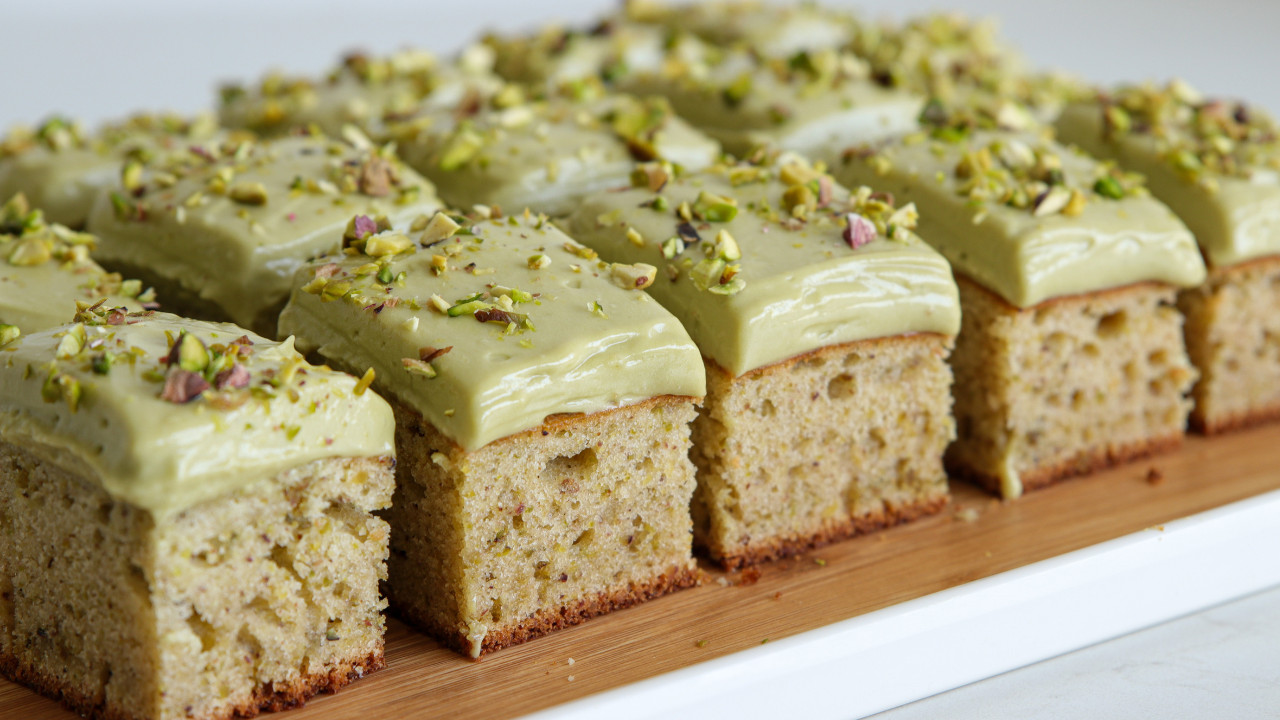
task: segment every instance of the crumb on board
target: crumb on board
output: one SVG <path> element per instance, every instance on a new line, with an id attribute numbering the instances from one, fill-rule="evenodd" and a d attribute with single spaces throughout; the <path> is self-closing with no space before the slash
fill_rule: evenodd
<path id="1" fill-rule="evenodd" d="M 698 648 L 704 648 L 709 645 L 709 641 L 705 639 L 702 639 L 695 642 L 695 646 Z"/>
<path id="2" fill-rule="evenodd" d="M 739 586 L 746 586 L 753 585 L 759 581 L 761 574 L 760 570 L 753 566 L 742 570 L 736 583 Z"/>
<path id="3" fill-rule="evenodd" d="M 1147 483 L 1154 486 L 1161 484 L 1164 480 L 1163 472 L 1157 466 L 1150 466 L 1147 470 L 1145 478 Z"/>
<path id="4" fill-rule="evenodd" d="M 729 580 L 725 576 L 721 575 L 716 578 L 716 582 L 720 585 L 726 587 L 730 585 Z"/>
<path id="5" fill-rule="evenodd" d="M 567 659 L 567 665 L 571 666 L 575 664 L 575 659 L 571 657 Z"/>
<path id="6" fill-rule="evenodd" d="M 575 680 L 575 676 L 573 675 L 569 675 L 567 678 L 568 681 L 571 682 Z"/>
<path id="7" fill-rule="evenodd" d="M 979 517 L 979 513 L 975 508 L 969 507 L 963 507 L 957 512 L 953 516 L 956 521 L 967 523 L 972 523 L 977 521 Z"/>
<path id="8" fill-rule="evenodd" d="M 782 595 L 782 591 L 778 591 L 773 595 L 772 599 L 776 601 L 780 599 Z"/>
<path id="9" fill-rule="evenodd" d="M 813 562 L 817 565 L 821 567 L 825 567 L 827 563 L 826 559 L 818 558 L 814 558 Z"/>

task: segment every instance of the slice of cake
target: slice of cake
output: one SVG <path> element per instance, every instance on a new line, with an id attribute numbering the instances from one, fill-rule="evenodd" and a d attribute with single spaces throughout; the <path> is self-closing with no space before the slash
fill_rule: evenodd
<path id="1" fill-rule="evenodd" d="M 391 400 L 397 419 L 397 495 L 387 518 L 393 527 L 389 596 L 398 614 L 472 658 L 695 583 L 699 577 L 691 553 L 690 501 L 695 481 L 689 455 L 689 424 L 705 386 L 698 352 L 679 323 L 637 287 L 652 279 L 653 268 L 603 266 L 544 219 L 527 215 L 512 217 L 435 216 L 425 227 L 406 234 L 362 215 L 352 221 L 343 255 L 318 260 L 299 272 L 298 287 L 281 318 L 281 332 L 296 334 L 299 345 L 353 371 L 371 366 L 376 372 L 375 388 Z M 629 279 L 625 288 L 609 280 L 612 273 Z"/>
<path id="2" fill-rule="evenodd" d="M 1172 307 L 1177 289 L 1199 284 L 1205 271 L 1190 233 L 1166 206 L 1149 197 L 1138 180 L 1035 134 L 983 131 L 962 134 L 950 130 L 930 136 L 920 133 L 894 143 L 847 152 L 836 175 L 847 182 L 869 182 L 920 207 L 920 234 L 950 260 L 957 275 L 964 320 L 951 361 L 954 372 L 958 438 L 948 452 L 949 467 L 1009 499 L 1060 479 L 1178 445 L 1191 403 L 1184 397 L 1195 378 L 1181 338 L 1181 315 Z"/>
<path id="3" fill-rule="evenodd" d="M 319 691 L 332 691 L 383 665 L 384 602 L 379 593 L 388 551 L 388 525 L 370 513 L 389 504 L 393 487 L 393 420 L 389 406 L 352 377 L 307 364 L 289 343 L 276 344 L 232 326 L 184 320 L 170 315 L 99 309 L 83 312 L 76 322 L 0 345 L 0 673 L 96 718 L 149 720 L 229 718 L 297 705 Z"/>
<path id="4" fill-rule="evenodd" d="M 670 33 L 689 32 L 716 46 L 745 46 L 764 57 L 787 57 L 799 52 L 839 49 L 850 41 L 857 23 L 856 17 L 852 14 L 823 7 L 815 3 L 803 3 L 786 6 L 751 0 L 719 0 L 696 3 L 671 3 L 664 0 L 627 0 L 620 15 L 605 22 L 651 25 Z"/>
<path id="5" fill-rule="evenodd" d="M 154 292 L 136 280 L 123 280 L 120 275 L 106 272 L 89 257 L 96 241 L 92 235 L 73 231 L 59 224 L 46 222 L 40 210 L 32 209 L 23 195 L 19 194 L 9 199 L 0 209 L 0 339 L 9 340 L 17 337 L 20 332 L 36 332 L 71 321 L 79 303 L 87 306 L 101 301 L 107 306 L 138 310 L 154 301 Z"/>
<path id="6" fill-rule="evenodd" d="M 265 136 L 276 136 L 314 125 L 323 132 L 337 136 L 345 125 L 353 125 L 369 133 L 375 133 L 380 122 L 414 110 L 425 104 L 437 107 L 453 106 L 469 95 L 491 95 L 501 87 L 501 82 L 491 73 L 492 55 L 482 49 L 465 54 L 455 62 L 446 62 L 425 51 L 407 50 L 383 56 L 372 56 L 361 53 L 350 54 L 322 78 L 287 76 L 277 72 L 268 73 L 256 86 L 230 82 L 220 89 L 218 111 L 219 121 L 228 128 L 245 128 Z"/>
<path id="7" fill-rule="evenodd" d="M 922 94 L 945 106 L 969 105 L 992 106 L 1008 121 L 1026 113 L 1042 121 L 1051 120 L 1070 99 L 1083 95 L 1087 89 L 1083 83 L 1065 74 L 1036 72 L 1024 55 L 1000 36 L 993 21 L 971 19 L 955 13 L 933 13 L 911 18 L 902 23 L 859 23 L 849 50 L 869 63 L 872 78 L 880 85 Z"/>
<path id="8" fill-rule="evenodd" d="M 708 394 L 692 430 L 699 486 L 694 504 L 696 540 L 719 562 L 731 568 L 792 554 L 828 542 L 939 510 L 948 500 L 942 452 L 955 433 L 950 413 L 951 373 L 945 361 L 960 322 L 956 288 L 945 260 L 911 233 L 915 212 L 863 187 L 851 195 L 820 170 L 793 156 L 774 165 L 724 165 L 682 175 L 655 163 L 637 167 L 632 188 L 593 195 L 567 220 L 567 230 L 607 259 L 659 267 L 649 292 L 686 325 L 704 357 Z"/>
<path id="9" fill-rule="evenodd" d="M 1280 320 L 1274 310 L 1280 303 L 1280 128 L 1271 117 L 1243 103 L 1205 99 L 1184 83 L 1174 82 L 1165 87 L 1139 86 L 1102 93 L 1090 102 L 1069 106 L 1057 123 L 1061 138 L 1145 175 L 1152 192 L 1178 214 L 1195 235 L 1210 270 L 1204 285 L 1179 293 L 1178 305 L 1186 317 L 1184 332 L 1188 351 L 1201 376 L 1194 389 L 1193 426 L 1212 434 L 1280 417 Z"/>
<path id="10" fill-rule="evenodd" d="M 79 229 L 84 227 L 94 201 L 103 190 L 117 183 L 127 159 L 144 160 L 193 143 L 207 142 L 217 135 L 218 128 L 211 114 L 188 118 L 172 115 L 138 115 L 121 122 L 109 123 L 94 133 L 88 133 L 78 123 L 59 117 L 50 118 L 35 129 L 17 127 L 0 141 L 0 199 L 22 193 L 53 222 Z"/>
<path id="11" fill-rule="evenodd" d="M 192 146 L 185 152 L 168 154 L 162 161 L 125 174 L 119 188 L 100 196 L 88 223 L 100 242 L 94 257 L 105 266 L 154 285 L 165 299 L 166 308 L 190 317 L 229 320 L 267 336 L 274 335 L 278 315 L 287 299 L 293 272 L 308 259 L 338 247 L 338 240 L 353 211 L 407 220 L 435 209 L 438 204 L 432 184 L 402 164 L 389 149 L 332 140 L 318 134 L 268 141 L 235 140 Z"/>
<path id="12" fill-rule="evenodd" d="M 788 58 L 766 58 L 747 48 L 700 48 L 695 40 L 685 39 L 670 45 L 659 68 L 617 69 L 612 80 L 619 89 L 642 96 L 655 95 L 666 97 L 679 116 L 720 142 L 727 151 L 742 157 L 760 145 L 810 155 L 823 148 L 867 142 L 911 131 L 924 104 L 924 97 L 905 91 L 885 88 L 873 81 L 867 62 L 847 52 L 830 49 L 798 52 Z"/>
<path id="13" fill-rule="evenodd" d="M 626 184 L 634 161 L 660 158 L 694 169 L 712 164 L 720 153 L 719 146 L 677 117 L 662 98 L 640 100 L 626 96 L 592 97 L 591 86 L 581 85 L 588 97 L 525 102 L 518 95 L 497 97 L 479 107 L 429 112 L 405 122 L 390 132 L 406 161 L 435 183 L 447 204 L 469 208 L 478 204 L 518 213 L 526 208 L 553 216 L 567 215 L 589 193 Z"/>

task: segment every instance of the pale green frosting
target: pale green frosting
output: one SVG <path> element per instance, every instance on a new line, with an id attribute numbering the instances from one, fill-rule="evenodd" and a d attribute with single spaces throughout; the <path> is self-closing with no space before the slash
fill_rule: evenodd
<path id="1" fill-rule="evenodd" d="M 699 397 L 706 391 L 701 356 L 680 323 L 642 291 L 623 289 L 611 282 L 608 270 L 564 248 L 570 239 L 543 219 L 525 218 L 468 221 L 469 230 L 424 250 L 375 259 L 362 254 L 314 262 L 299 272 L 295 292 L 281 317 L 280 332 L 295 334 L 302 349 L 316 352 L 345 368 L 374 367 L 376 389 L 407 404 L 462 447 L 472 451 L 500 438 L 541 426 L 550 414 L 592 413 L 664 395 Z M 522 317 L 515 325 L 478 321 L 470 311 L 451 317 L 430 305 L 433 294 L 449 304 L 489 291 L 487 304 L 498 305 L 502 286 L 536 296 L 509 306 Z M 452 349 L 428 362 L 437 376 L 429 378 L 403 362 L 423 359 L 423 348 Z M 545 255 L 550 264 L 540 269 L 530 268 L 530 256 Z M 374 262 L 388 267 L 384 279 L 400 276 L 388 285 L 378 280 L 379 264 L 357 270 Z M 439 274 L 433 271 L 433 254 L 446 260 L 447 270 Z"/>
<path id="2" fill-rule="evenodd" d="M 0 200 L 21 192 L 52 221 L 72 227 L 83 227 L 95 200 L 100 192 L 118 182 L 122 164 L 130 156 L 154 156 L 189 143 L 208 141 L 218 130 L 211 114 L 190 119 L 160 115 L 138 115 L 122 122 L 108 124 L 90 136 L 85 134 L 77 124 L 58 119 L 48 121 L 36 130 L 15 129 L 0 144 Z"/>
<path id="3" fill-rule="evenodd" d="M 1127 168 L 1144 174 L 1152 193 L 1170 207 L 1192 230 L 1210 266 L 1228 266 L 1262 257 L 1280 254 L 1280 176 L 1271 168 L 1261 168 L 1246 177 L 1210 173 L 1213 182 L 1200 182 L 1177 172 L 1165 156 L 1166 144 L 1152 135 L 1133 133 L 1110 140 L 1104 138 L 1100 106 L 1096 102 L 1069 105 L 1058 119 L 1056 126 L 1061 141 L 1076 144 L 1095 156 L 1112 158 Z"/>
<path id="4" fill-rule="evenodd" d="M 849 194 L 834 186 L 831 206 L 811 214 L 805 223 L 778 214 L 786 186 L 769 170 L 758 181 L 733 184 L 728 178 L 733 169 L 718 167 L 669 181 L 659 193 L 669 201 L 665 211 L 640 204 L 651 202 L 656 194 L 645 187 L 597 194 L 588 199 L 567 221 L 567 231 L 611 260 L 658 266 L 658 279 L 648 291 L 684 324 L 704 355 L 736 376 L 828 345 L 920 332 L 956 334 L 960 319 L 956 287 L 945 259 L 908 232 L 893 240 L 880 236 L 855 250 L 844 240 L 843 213 L 849 210 Z M 671 260 L 664 257 L 662 244 L 678 233 L 676 210 L 683 201 L 693 206 L 703 191 L 737 200 L 738 212 L 730 222 L 702 222 L 695 225 L 702 239 Z M 702 247 L 710 247 L 721 230 L 727 231 L 741 249 L 738 278 L 746 284 L 738 293 L 722 294 L 699 288 L 688 272 L 705 256 Z"/>
<path id="5" fill-rule="evenodd" d="M 871 156 L 851 155 L 833 171 L 842 182 L 872 184 L 895 195 L 900 201 L 914 201 L 920 210 L 919 235 L 945 255 L 956 271 L 992 290 L 1017 307 L 1026 308 L 1055 297 L 1092 292 L 1151 280 L 1188 288 L 1202 282 L 1206 273 L 1192 234 L 1165 205 L 1139 191 L 1113 201 L 1092 191 L 1095 180 L 1106 172 L 1104 167 L 1089 157 L 1033 135 L 980 132 L 969 139 L 954 143 L 915 138 L 879 146 Z M 1064 187 L 1079 190 L 1087 199 L 1080 214 L 1072 216 L 1059 211 L 1039 216 L 1029 207 L 1013 207 L 994 200 L 975 202 L 959 191 L 969 182 L 954 173 L 964 154 L 998 140 L 1018 142 L 1061 159 Z"/>
<path id="6" fill-rule="evenodd" d="M 308 365 L 289 343 L 277 344 L 230 325 L 190 321 L 164 314 L 131 318 L 123 325 L 84 325 L 86 348 L 68 357 L 56 357 L 69 327 L 28 335 L 0 349 L 0 439 L 35 451 L 50 461 L 97 480 L 110 495 L 160 516 L 170 516 L 203 501 L 254 485 L 283 471 L 322 458 L 387 456 L 394 452 L 394 423 L 389 406 L 372 392 L 355 393 L 356 380 L 348 375 Z M 249 387 L 222 391 L 228 404 L 219 405 L 202 395 L 182 405 L 161 399 L 165 358 L 173 338 L 186 331 L 210 346 L 227 345 L 245 334 L 253 342 L 251 354 L 239 360 L 249 372 Z M 73 408 L 66 391 L 50 393 L 45 387 L 52 377 L 66 387 L 78 384 L 80 395 Z M 106 375 L 93 372 L 94 357 L 108 354 L 116 356 Z"/>
<path id="7" fill-rule="evenodd" d="M 212 144 L 167 164 L 148 168 L 149 174 L 141 192 L 102 194 L 95 206 L 88 225 L 100 240 L 95 257 L 109 267 L 115 264 L 146 269 L 217 305 L 229 319 L 247 328 L 256 325 L 262 313 L 286 301 L 293 273 L 308 259 L 336 248 L 346 224 L 354 212 L 384 215 L 403 222 L 439 206 L 432 184 L 394 158 L 320 137 L 290 137 L 268 142 Z M 364 179 L 373 165 L 387 169 L 391 180 L 382 187 Z M 265 192 L 265 201 L 258 203 L 251 193 L 256 186 Z M 237 187 L 249 193 L 237 200 Z"/>
<path id="8" fill-rule="evenodd" d="M 691 32 L 711 43 L 723 46 L 741 44 L 766 57 L 787 57 L 797 52 L 839 48 L 848 42 L 860 20 L 852 13 L 828 9 L 809 3 L 787 6 L 781 6 L 763 2 L 736 0 L 678 4 L 647 0 L 628 4 L 617 21 L 653 24 L 672 32 Z"/>
<path id="9" fill-rule="evenodd" d="M 451 107 L 471 92 L 490 96 L 503 85 L 491 71 L 492 58 L 483 53 L 466 55 L 456 62 L 441 62 L 430 53 L 408 50 L 381 57 L 350 55 L 323 78 L 291 77 L 276 73 L 267 74 L 256 86 L 230 84 L 220 89 L 219 120 L 225 127 L 250 129 L 267 136 L 286 133 L 295 128 L 314 124 L 323 132 L 337 136 L 348 123 L 375 134 L 385 118 L 429 108 Z"/>
<path id="10" fill-rule="evenodd" d="M 403 158 L 435 183 L 446 203 L 467 209 L 476 204 L 498 206 L 511 213 L 528 208 L 554 216 L 568 214 L 587 194 L 625 184 L 638 152 L 628 144 L 637 141 L 662 158 L 692 169 L 709 166 L 721 153 L 718 145 L 673 114 L 665 102 L 657 99 L 641 101 L 622 95 L 597 100 L 575 101 L 567 99 L 517 104 L 503 109 L 486 109 L 460 122 L 451 109 L 422 115 L 391 133 Z M 640 130 L 623 126 L 631 119 Z"/>
<path id="11" fill-rule="evenodd" d="M 141 310 L 140 295 L 146 300 L 152 299 L 138 281 L 125 282 L 119 275 L 105 271 L 88 256 L 96 240 L 91 235 L 71 231 L 60 225 L 46 223 L 40 211 L 30 209 L 23 196 L 16 196 L 0 207 L 0 325 L 13 325 L 25 333 L 38 332 L 70 321 L 77 310 L 77 301 L 90 305 L 102 299 L 107 307 L 126 307 L 130 310 Z"/>
<path id="12" fill-rule="evenodd" d="M 721 143 L 728 152 L 744 155 L 758 145 L 812 155 L 823 148 L 868 142 L 915 130 L 924 99 L 907 91 L 886 89 L 871 81 L 866 62 L 847 54 L 830 52 L 813 56 L 821 71 L 792 70 L 786 60 L 767 61 L 741 50 L 714 52 L 691 50 L 688 39 L 670 51 L 672 56 L 659 71 L 640 71 L 619 78 L 618 87 L 639 95 L 660 95 L 666 97 L 680 116 Z"/>

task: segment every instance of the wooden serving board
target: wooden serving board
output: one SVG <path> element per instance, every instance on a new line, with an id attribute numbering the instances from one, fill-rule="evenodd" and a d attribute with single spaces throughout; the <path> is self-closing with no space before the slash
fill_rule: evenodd
<path id="1" fill-rule="evenodd" d="M 1190 437 L 1180 451 L 1047 488 L 1006 504 L 968 485 L 956 483 L 952 505 L 938 516 L 815 551 L 805 556 L 765 566 L 758 572 L 724 573 L 707 566 L 705 584 L 475 661 L 467 660 L 392 619 L 387 640 L 388 667 L 335 695 L 315 698 L 305 707 L 280 716 L 292 720 L 410 716 L 464 718 L 514 717 L 809 630 L 1155 526 L 1280 487 L 1280 424 L 1213 439 Z M 61 720 L 75 717 L 56 703 L 0 679 L 0 717 Z"/>

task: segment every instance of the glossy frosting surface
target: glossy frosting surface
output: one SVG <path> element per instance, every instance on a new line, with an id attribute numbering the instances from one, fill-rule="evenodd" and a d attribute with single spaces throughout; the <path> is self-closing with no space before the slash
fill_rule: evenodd
<path id="1" fill-rule="evenodd" d="M 465 219 L 457 235 L 423 240 L 433 229 L 409 231 L 403 252 L 370 257 L 371 248 L 313 262 L 299 272 L 296 289 L 281 319 L 281 332 L 297 335 L 300 349 L 317 352 L 344 368 L 375 367 L 375 388 L 407 404 L 460 445 L 472 451 L 497 439 L 540 426 L 550 414 L 590 413 L 638 402 L 659 395 L 702 396 L 706 390 L 702 357 L 679 322 L 642 291 L 623 288 L 611 280 L 612 272 L 543 218 L 524 216 L 493 220 Z M 507 314 L 480 319 L 495 311 Z"/>
<path id="2" fill-rule="evenodd" d="M 35 129 L 15 129 L 0 142 L 0 200 L 21 192 L 52 221 L 73 227 L 83 227 L 98 193 L 117 182 L 124 162 L 129 157 L 155 156 L 194 142 L 205 142 L 215 136 L 218 128 L 211 115 L 189 118 L 167 115 L 139 115 L 121 122 L 108 124 L 93 133 L 88 133 L 76 123 L 59 118 L 50 119 Z"/>
<path id="3" fill-rule="evenodd" d="M 1209 139 L 1197 131 L 1192 115 L 1173 117 L 1148 131 L 1109 133 L 1103 120 L 1107 105 L 1096 101 L 1069 105 L 1055 125 L 1063 142 L 1075 143 L 1096 156 L 1111 158 L 1131 169 L 1145 175 L 1152 193 L 1170 206 L 1192 231 L 1211 266 L 1228 266 L 1262 257 L 1280 254 L 1280 150 L 1273 125 L 1269 143 L 1238 137 L 1228 144 L 1232 158 L 1241 161 L 1229 170 L 1204 163 L 1197 146 Z"/>
<path id="4" fill-rule="evenodd" d="M 260 313 L 286 300 L 294 271 L 307 259 L 336 248 L 345 225 L 356 211 L 406 220 L 434 209 L 439 204 L 431 184 L 396 159 L 372 148 L 361 149 L 331 139 L 305 136 L 272 141 L 210 144 L 146 169 L 137 188 L 100 196 L 91 216 L 90 227 L 100 240 L 97 258 L 109 266 L 114 263 L 147 269 L 218 305 L 230 319 L 243 326 L 254 326 Z"/>
<path id="5" fill-rule="evenodd" d="M 98 479 L 111 495 L 162 517 L 269 478 L 288 468 L 321 458 L 378 456 L 393 453 L 393 421 L 389 406 L 372 392 L 357 393 L 355 377 L 308 365 L 289 343 L 277 344 L 230 325 L 190 321 L 159 313 L 149 316 L 115 316 L 108 325 L 106 316 L 21 338 L 0 348 L 0 439 L 25 445 L 55 463 Z M 173 341 L 184 332 L 200 338 L 211 358 L 220 349 L 229 356 L 235 340 L 245 336 L 253 344 L 240 350 L 234 363 L 247 372 L 244 379 L 190 398 L 186 403 L 165 400 L 166 374 L 180 370 L 165 363 Z"/>
<path id="6" fill-rule="evenodd" d="M 96 241 L 93 236 L 68 230 L 64 226 L 46 223 L 40 211 L 30 209 L 23 195 L 9 200 L 0 210 L 0 325 L 15 326 L 25 333 L 37 332 L 70 321 L 77 309 L 77 302 L 92 304 L 102 299 L 110 307 L 124 306 L 132 310 L 141 310 L 139 295 L 145 300 L 153 299 L 137 281 L 125 282 L 119 275 L 107 272 L 88 257 Z"/>
<path id="7" fill-rule="evenodd" d="M 873 239 L 854 250 L 845 236 L 849 213 L 870 202 L 855 203 L 843 188 L 831 185 L 828 205 L 813 208 L 801 219 L 787 209 L 786 193 L 798 184 L 784 181 L 777 167 L 720 166 L 671 180 L 656 193 L 648 187 L 595 194 L 567 220 L 567 231 L 612 261 L 649 263 L 660 270 L 649 292 L 681 320 L 705 355 L 736 376 L 828 345 L 915 332 L 956 333 L 960 325 L 957 291 L 946 260 L 904 228 L 892 240 L 881 226 Z M 693 280 L 699 266 L 717 244 L 721 231 L 727 232 L 740 250 L 741 259 L 726 264 L 737 269 L 734 280 L 718 285 Z M 736 201 L 736 213 L 727 223 L 696 219 L 681 230 L 680 204 L 696 208 L 705 192 Z M 701 237 L 668 259 L 663 244 L 682 233 Z M 822 174 L 809 170 L 795 172 L 806 188 Z M 652 205 L 658 195 L 666 199 L 661 210 Z M 892 215 L 891 206 L 880 215 Z"/>
<path id="8" fill-rule="evenodd" d="M 465 56 L 456 62 L 443 62 L 427 52 L 404 51 L 383 57 L 372 57 L 359 54 L 349 55 L 323 78 L 290 77 L 277 73 L 270 73 L 255 85 L 230 84 L 221 89 L 218 119 L 227 127 L 250 129 L 267 136 L 284 134 L 295 128 L 314 124 L 323 132 L 337 136 L 348 123 L 374 134 L 384 118 L 414 111 L 424 106 L 445 107 L 454 105 L 469 93 L 492 94 L 502 83 L 490 71 L 491 57 Z"/>
<path id="9" fill-rule="evenodd" d="M 848 153 L 835 172 L 838 178 L 848 183 L 872 183 L 920 207 L 919 234 L 943 253 L 956 270 L 989 288 L 1017 307 L 1030 307 L 1048 299 L 1153 280 L 1187 288 L 1203 281 L 1206 271 L 1191 233 L 1166 206 L 1146 194 L 1133 178 L 1124 178 L 1125 187 L 1101 163 L 1046 139 L 1030 134 L 983 132 L 955 141 L 935 140 L 920 134 L 905 141 L 882 144 L 872 151 Z M 1061 177 L 1054 191 L 1065 204 L 1036 205 L 1038 197 L 1050 187 L 1025 174 L 1047 165 Z M 1114 179 L 1120 198 L 1103 197 L 1094 188 L 1103 176 Z M 973 171 L 975 157 L 986 155 L 987 170 Z"/>
<path id="10" fill-rule="evenodd" d="M 544 102 L 523 102 L 499 109 L 487 108 L 459 121 L 455 111 L 438 111 L 420 116 L 391 132 L 405 160 L 432 180 L 450 205 L 467 208 L 475 204 L 496 205 L 511 213 L 527 208 L 553 216 L 568 214 L 586 194 L 625 184 L 635 159 L 657 156 L 689 168 L 703 168 L 714 162 L 721 151 L 717 143 L 691 128 L 660 99 L 640 100 L 624 96 L 576 101 L 565 97 Z"/>

